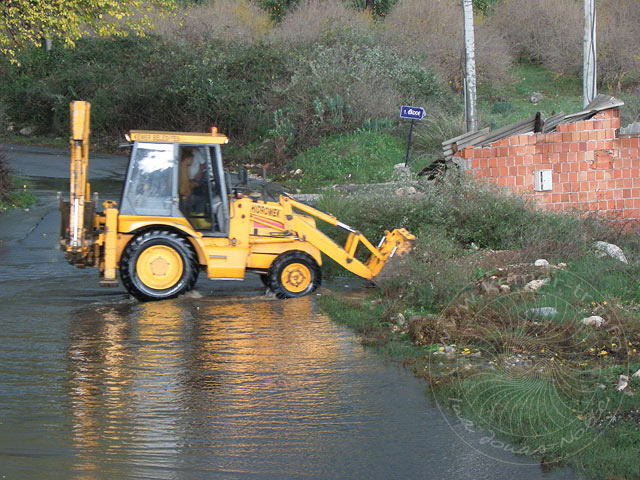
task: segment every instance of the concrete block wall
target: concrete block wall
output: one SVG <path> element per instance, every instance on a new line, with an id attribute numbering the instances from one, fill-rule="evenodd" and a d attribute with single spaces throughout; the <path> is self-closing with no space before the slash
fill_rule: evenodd
<path id="1" fill-rule="evenodd" d="M 560 124 L 555 132 L 519 135 L 500 140 L 486 147 L 468 147 L 457 153 L 457 162 L 473 177 L 496 183 L 532 197 L 539 207 L 551 211 L 595 211 L 612 218 L 640 220 L 640 137 L 619 137 L 620 115 L 618 107 L 597 113 L 589 120 L 566 124 Z M 534 174 L 535 170 L 552 170 L 552 189 L 548 191 L 535 191 Z"/>

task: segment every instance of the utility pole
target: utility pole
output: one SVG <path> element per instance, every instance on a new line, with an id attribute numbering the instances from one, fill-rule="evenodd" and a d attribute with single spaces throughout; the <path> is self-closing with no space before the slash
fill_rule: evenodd
<path id="1" fill-rule="evenodd" d="M 465 99 L 466 121 L 466 128 L 467 132 L 473 132 L 477 131 L 476 96 L 476 80 L 475 57 L 474 27 L 473 22 L 473 0 L 462 0 L 464 15 L 464 32 L 465 54 Z"/>
<path id="2" fill-rule="evenodd" d="M 584 49 L 583 58 L 583 106 L 589 104 L 597 95 L 597 77 L 596 38 L 596 9 L 595 0 L 584 0 L 584 38 L 583 45 Z"/>

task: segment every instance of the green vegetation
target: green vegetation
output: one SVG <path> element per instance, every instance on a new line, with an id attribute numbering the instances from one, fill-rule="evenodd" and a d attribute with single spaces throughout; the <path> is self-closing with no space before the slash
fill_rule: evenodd
<path id="1" fill-rule="evenodd" d="M 403 161 L 406 147 L 400 139 L 391 135 L 364 131 L 347 134 L 338 134 L 327 138 L 318 145 L 307 150 L 298 156 L 293 163 L 293 173 L 288 183 L 293 186 L 298 186 L 302 189 L 309 190 L 336 183 L 378 183 L 387 181 L 391 178 L 394 165 Z"/>
<path id="2" fill-rule="evenodd" d="M 397 275 L 385 279 L 366 298 L 321 298 L 321 304 L 338 322 L 344 322 L 360 334 L 365 345 L 372 345 L 391 358 L 399 358 L 428 380 L 435 400 L 443 409 L 458 416 L 465 425 L 483 429 L 495 438 L 495 444 L 508 445 L 511 450 L 533 454 L 547 465 L 571 464 L 594 478 L 637 478 L 640 472 L 632 454 L 640 443 L 638 381 L 635 377 L 624 391 L 614 390 L 620 375 L 630 376 L 640 368 L 640 325 L 636 312 L 640 294 L 637 283 L 640 243 L 636 236 L 597 219 L 548 214 L 535 210 L 520 198 L 451 175 L 436 185 L 424 186 L 423 196 L 400 199 L 384 194 L 366 199 L 325 197 L 322 207 L 329 212 L 339 211 L 342 220 L 364 226 L 363 231 L 374 239 L 391 224 L 408 228 L 419 237 L 415 251 L 396 266 Z M 595 240 L 611 241 L 622 247 L 630 263 L 595 256 L 592 245 Z M 602 328 L 584 325 L 581 319 L 594 315 L 606 319 Z M 530 281 L 539 279 L 548 282 L 535 292 L 525 287 Z M 550 261 L 550 267 L 534 267 L 533 262 L 541 257 Z M 628 452 L 614 460 L 610 457 L 617 449 Z"/>

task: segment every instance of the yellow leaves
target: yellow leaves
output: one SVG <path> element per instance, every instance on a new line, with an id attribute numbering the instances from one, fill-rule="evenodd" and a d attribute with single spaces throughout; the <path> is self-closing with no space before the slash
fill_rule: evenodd
<path id="1" fill-rule="evenodd" d="M 96 0 L 89 2 L 82 0 L 11 0 L 7 6 L 3 7 L 3 14 L 0 18 L 0 53 L 7 55 L 11 61 L 16 62 L 16 58 L 20 51 L 30 46 L 40 46 L 45 38 L 55 39 L 72 48 L 78 39 L 89 31 L 102 35 L 108 35 L 125 32 L 128 26 L 124 19 L 133 19 L 131 25 L 140 24 L 140 18 L 135 14 L 144 7 L 154 6 L 164 10 L 171 10 L 175 8 L 175 0 L 152 0 L 143 3 L 142 0 L 133 0 L 126 2 L 118 0 Z"/>

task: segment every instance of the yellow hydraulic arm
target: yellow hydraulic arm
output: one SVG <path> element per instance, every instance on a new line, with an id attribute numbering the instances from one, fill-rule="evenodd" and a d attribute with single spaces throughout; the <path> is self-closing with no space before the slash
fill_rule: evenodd
<path id="1" fill-rule="evenodd" d="M 376 277 L 388 261 L 393 257 L 403 255 L 412 249 L 415 241 L 415 236 L 411 234 L 405 229 L 396 229 L 391 232 L 387 231 L 377 247 L 373 245 L 358 231 L 339 221 L 333 216 L 286 196 L 280 196 L 280 202 L 285 208 L 285 214 L 292 228 L 302 240 L 310 243 L 345 268 L 355 274 L 367 279 L 372 279 Z M 343 229 L 349 232 L 346 244 L 342 247 L 293 212 L 293 207 L 329 224 Z M 361 242 L 371 253 L 370 257 L 365 263 L 355 258 L 356 250 Z"/>
<path id="2" fill-rule="evenodd" d="M 69 242 L 67 246 L 71 253 L 82 252 L 87 246 L 85 242 L 85 203 L 90 197 L 90 187 L 87 181 L 87 176 L 89 145 L 89 133 L 90 103 L 83 101 L 73 101 L 70 106 L 71 124 L 70 150 L 71 154 L 70 171 L 70 206 L 69 229 Z"/>

